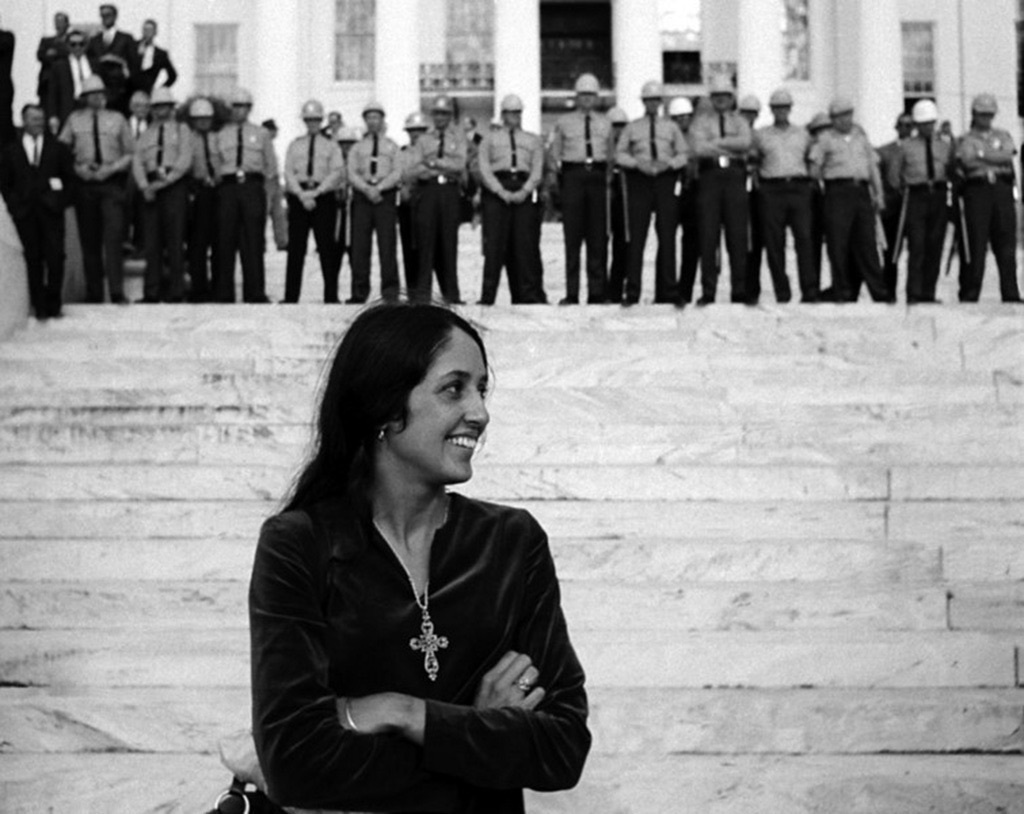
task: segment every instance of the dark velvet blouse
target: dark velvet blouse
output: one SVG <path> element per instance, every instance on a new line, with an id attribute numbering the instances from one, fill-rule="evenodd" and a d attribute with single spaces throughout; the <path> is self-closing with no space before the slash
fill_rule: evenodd
<path id="1" fill-rule="evenodd" d="M 420 635 L 421 614 L 402 564 L 374 527 L 367 504 L 344 499 L 274 516 L 264 523 L 256 553 L 249 596 L 251 637 L 254 739 L 272 799 L 281 805 L 381 812 L 523 812 L 522 789 L 551 790 L 570 788 L 578 781 L 590 745 L 583 671 L 568 638 L 554 566 L 544 531 L 528 512 L 452 495 L 447 522 L 436 534 L 430 556 L 429 610 L 437 635 L 448 638 L 448 647 L 439 650 L 436 682 L 428 678 L 422 653 L 411 649 L 410 640 Z M 423 747 L 395 735 L 371 735 L 346 731 L 337 720 L 335 697 L 357 697 L 389 690 L 427 699 Z M 472 704 L 482 676 L 510 649 L 529 655 L 547 695 L 537 709 L 474 709 Z"/>

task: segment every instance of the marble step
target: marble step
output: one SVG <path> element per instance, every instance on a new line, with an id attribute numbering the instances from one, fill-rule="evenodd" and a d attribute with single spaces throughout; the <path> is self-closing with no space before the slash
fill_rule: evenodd
<path id="1" fill-rule="evenodd" d="M 636 629 L 739 631 L 860 630 L 944 630 L 951 621 L 957 630 L 1024 630 L 1024 610 L 1014 608 L 1024 597 L 1024 588 L 1010 583 L 980 586 L 942 583 L 876 586 L 864 581 L 845 583 L 806 580 L 797 582 L 721 583 L 668 581 L 635 582 L 561 579 L 563 608 L 573 630 Z M 11 629 L 210 629 L 247 626 L 248 581 L 96 581 L 76 579 L 44 582 L 0 582 L 0 627 Z"/>
<path id="2" fill-rule="evenodd" d="M 806 687 L 912 688 L 917 687 L 1011 688 L 1018 685 L 1021 632 L 799 630 L 795 631 L 684 631 L 661 628 L 601 630 L 579 628 L 571 631 L 574 644 L 593 687 L 721 687 L 793 688 Z M 214 630 L 0 630 L 0 685 L 54 686 L 238 686 L 249 680 L 249 637 L 246 627 Z"/>
<path id="3" fill-rule="evenodd" d="M 1024 580 L 1024 546 L 1011 539 L 993 543 L 953 545 L 879 540 L 869 541 L 840 537 L 830 539 L 752 538 L 742 541 L 729 538 L 700 538 L 690 534 L 675 540 L 654 536 L 593 538 L 554 535 L 549 541 L 561 580 L 603 580 L 634 584 L 660 583 L 776 583 L 790 581 L 850 581 L 857 584 L 892 585 L 930 584 L 942 580 Z M 0 539 L 0 556 L 6 580 L 25 582 L 80 580 L 134 580 L 147 584 L 164 581 L 245 581 L 251 570 L 256 536 L 208 537 L 198 533 L 193 537 L 101 537 L 77 539 Z"/>
<path id="4" fill-rule="evenodd" d="M 929 752 L 1019 753 L 1021 748 L 1020 717 L 1021 689 L 800 689 L 794 690 L 716 689 L 588 688 L 590 711 L 588 724 L 594 738 L 591 755 L 629 756 L 707 752 L 722 754 L 851 754 Z M 45 688 L 0 688 L 0 731 L 4 731 L 5 753 L 62 754 L 108 751 L 152 752 L 165 754 L 215 752 L 217 741 L 248 725 L 250 713 L 250 688 L 244 687 L 122 688 L 81 687 L 65 690 Z"/>
<path id="5" fill-rule="evenodd" d="M 599 811 L 608 814 L 662 814 L 679 810 L 680 801 L 686 801 L 686 810 L 712 814 L 748 814 L 753 811 L 777 814 L 824 814 L 828 812 L 914 814 L 969 811 L 973 814 L 1023 814 L 1024 784 L 1020 779 L 1018 756 L 968 755 L 797 756 L 727 756 L 679 754 L 635 757 L 626 761 L 618 756 L 593 756 L 587 763 L 581 783 L 571 791 L 555 793 L 526 792 L 526 810 L 540 814 Z M 122 811 L 137 814 L 190 814 L 211 809 L 215 796 L 227 785 L 226 773 L 213 754 L 0 755 L 0 789 L 11 814 L 41 811 Z"/>

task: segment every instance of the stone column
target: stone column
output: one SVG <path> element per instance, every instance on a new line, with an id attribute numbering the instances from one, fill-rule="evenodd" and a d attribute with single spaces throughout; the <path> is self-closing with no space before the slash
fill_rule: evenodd
<path id="1" fill-rule="evenodd" d="M 783 0 L 740 0 L 738 18 L 738 86 L 737 90 L 740 97 L 750 94 L 756 95 L 761 100 L 763 121 L 758 122 L 759 126 L 770 121 L 768 102 L 770 94 L 782 84 L 783 68 L 783 49 L 781 28 L 785 9 Z"/>
<path id="2" fill-rule="evenodd" d="M 384 107 L 390 124 L 389 131 L 393 137 L 402 142 L 401 129 L 405 118 L 411 113 L 420 109 L 419 67 L 420 61 L 417 32 L 417 17 L 415 5 L 405 0 L 376 0 L 374 73 L 376 98 Z"/>
<path id="3" fill-rule="evenodd" d="M 612 34 L 614 78 L 617 105 L 622 108 L 632 117 L 639 117 L 644 112 L 640 96 L 642 85 L 649 80 L 661 81 L 663 77 L 662 54 L 657 8 L 657 4 L 651 0 L 612 0 Z"/>
<path id="4" fill-rule="evenodd" d="M 257 58 L 271 59 L 273 55 L 289 55 L 288 58 L 273 59 L 273 65 L 258 60 L 256 77 L 250 89 L 254 96 L 254 106 L 250 121 L 257 123 L 268 118 L 274 118 L 280 130 L 275 146 L 280 157 L 289 142 L 305 130 L 300 119 L 301 106 L 306 99 L 301 98 L 297 55 L 302 51 L 299 33 L 299 0 L 259 0 L 254 4 L 258 49 Z M 243 24 L 240 35 L 246 36 L 246 29 Z"/>
<path id="5" fill-rule="evenodd" d="M 494 72 L 495 76 L 494 105 L 495 117 L 499 114 L 501 99 L 508 94 L 516 94 L 522 99 L 524 106 L 522 128 L 539 134 L 541 117 L 540 24 L 539 0 L 495 0 L 494 27 Z"/>
<path id="6" fill-rule="evenodd" d="M 890 139 L 894 120 L 903 107 L 902 78 L 902 39 L 898 4 L 887 0 L 859 0 L 859 42 L 858 87 L 854 102 L 856 106 L 855 119 L 866 130 L 872 144 L 880 144 Z"/>

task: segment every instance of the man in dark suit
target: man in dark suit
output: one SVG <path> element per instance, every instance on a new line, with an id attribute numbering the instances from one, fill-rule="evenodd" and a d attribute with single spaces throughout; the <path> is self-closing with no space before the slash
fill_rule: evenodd
<path id="1" fill-rule="evenodd" d="M 74 29 L 67 36 L 68 55 L 53 64 L 49 78 L 47 98 L 41 100 L 47 117 L 51 132 L 58 132 L 77 105 L 82 85 L 89 77 L 100 73 L 99 63 L 86 54 L 87 41 L 83 32 Z"/>
<path id="2" fill-rule="evenodd" d="M 20 136 L 4 148 L 0 162 L 0 187 L 23 247 L 28 276 L 30 300 L 38 320 L 61 316 L 61 296 L 64 274 L 64 209 L 70 202 L 69 188 L 75 181 L 72 157 L 68 148 L 47 131 L 44 111 L 39 105 L 29 104 L 22 109 L 23 130 Z"/>
<path id="3" fill-rule="evenodd" d="M 13 57 L 15 45 L 15 37 L 14 32 L 0 29 L 0 145 L 5 144 L 14 138 L 15 133 L 12 108 L 14 96 L 14 90 L 12 76 Z"/>
<path id="4" fill-rule="evenodd" d="M 116 28 L 118 10 L 114 4 L 103 4 L 99 7 L 102 29 L 88 41 L 87 54 L 99 62 L 100 75 L 107 90 L 109 108 L 128 116 L 129 84 L 136 54 L 135 40 L 131 35 Z"/>
<path id="5" fill-rule="evenodd" d="M 143 22 L 142 38 L 137 44 L 131 84 L 135 90 L 141 90 L 151 95 L 163 70 L 165 77 L 159 86 L 170 88 L 176 82 L 178 75 L 166 50 L 155 45 L 154 41 L 158 28 L 154 19 L 148 19 Z"/>
<path id="6" fill-rule="evenodd" d="M 37 88 L 37 97 L 44 106 L 44 111 L 49 94 L 50 79 L 54 65 L 59 61 L 67 57 L 69 49 L 67 44 L 69 24 L 68 14 L 58 11 L 54 16 L 54 25 L 56 33 L 51 36 L 44 36 L 40 40 L 36 55 L 40 66 Z M 51 112 L 46 111 L 48 119 Z"/>

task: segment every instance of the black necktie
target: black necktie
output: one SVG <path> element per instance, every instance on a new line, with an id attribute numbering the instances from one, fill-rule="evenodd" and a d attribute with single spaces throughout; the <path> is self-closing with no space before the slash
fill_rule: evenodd
<path id="1" fill-rule="evenodd" d="M 511 170 L 516 171 L 518 167 L 516 144 L 514 136 L 514 132 L 511 128 L 509 132 L 511 151 Z"/>
<path id="2" fill-rule="evenodd" d="M 437 158 L 442 160 L 444 153 L 444 130 L 439 131 L 439 142 L 437 152 Z"/>
<path id="3" fill-rule="evenodd" d="M 370 173 L 372 178 L 376 178 L 378 171 L 379 141 L 379 135 L 375 133 L 373 135 L 373 145 L 370 166 Z"/>
<path id="4" fill-rule="evenodd" d="M 103 163 L 103 157 L 100 140 L 99 123 L 99 116 L 98 111 L 94 111 L 93 122 L 93 133 L 95 160 L 96 164 L 101 166 Z"/>
<path id="5" fill-rule="evenodd" d="M 203 132 L 203 139 L 205 159 L 209 180 L 213 180 L 215 176 L 213 164 L 211 158 L 210 149 L 207 132 Z"/>
<path id="6" fill-rule="evenodd" d="M 239 123 L 237 134 L 236 163 L 236 171 L 240 173 L 243 169 L 243 125 Z"/>
<path id="7" fill-rule="evenodd" d="M 164 141 L 165 137 L 164 124 L 160 123 L 158 130 L 157 155 L 156 162 L 156 167 L 158 170 L 163 167 L 164 155 Z"/>
<path id="8" fill-rule="evenodd" d="M 309 139 L 309 147 L 307 163 L 307 179 L 312 180 L 314 169 L 314 154 L 315 136 L 310 134 Z"/>
<path id="9" fill-rule="evenodd" d="M 650 149 L 652 161 L 658 161 L 658 153 L 655 135 L 655 116 L 650 116 Z"/>
<path id="10" fill-rule="evenodd" d="M 585 115 L 585 139 L 586 159 L 589 161 L 593 160 L 593 147 L 591 139 L 591 121 L 589 113 Z"/>
<path id="11" fill-rule="evenodd" d="M 40 136 L 33 137 L 33 166 L 38 167 L 40 164 L 40 138 Z"/>
<path id="12" fill-rule="evenodd" d="M 936 176 L 934 162 L 933 146 L 931 138 L 925 138 L 926 153 L 927 173 L 929 182 L 933 182 Z"/>
<path id="13" fill-rule="evenodd" d="M 725 138 L 726 134 L 725 115 L 722 113 L 720 113 L 719 118 L 719 129 L 721 138 Z"/>

